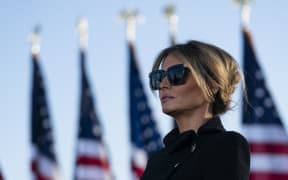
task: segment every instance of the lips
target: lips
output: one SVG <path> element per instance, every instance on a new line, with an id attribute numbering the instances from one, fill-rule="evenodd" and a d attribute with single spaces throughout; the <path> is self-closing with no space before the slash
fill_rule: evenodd
<path id="1" fill-rule="evenodd" d="M 167 102 L 172 99 L 174 99 L 174 97 L 172 96 L 167 95 L 163 95 L 162 97 L 161 95 L 161 103 L 163 104 Z"/>

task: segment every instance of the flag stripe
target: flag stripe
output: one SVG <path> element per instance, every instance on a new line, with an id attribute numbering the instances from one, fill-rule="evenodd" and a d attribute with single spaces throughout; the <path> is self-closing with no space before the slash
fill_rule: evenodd
<path id="1" fill-rule="evenodd" d="M 287 143 L 288 145 L 288 137 L 283 127 L 277 124 L 273 125 L 274 124 L 264 124 L 258 123 L 260 124 L 252 124 L 254 125 L 248 124 L 250 125 L 245 124 L 243 125 L 243 129 L 242 131 L 245 136 L 248 140 L 249 142 L 264 143 L 277 143 L 275 144 L 282 143 Z"/>
<path id="2" fill-rule="evenodd" d="M 83 157 L 78 157 L 77 162 L 78 164 L 94 166 L 95 164 L 95 166 L 99 166 L 103 168 L 104 169 L 109 169 L 109 165 L 108 161 L 104 159 L 92 158 L 88 156 L 84 157 L 86 156 L 81 156 Z"/>
<path id="3" fill-rule="evenodd" d="M 132 149 L 133 159 L 132 157 L 133 161 L 133 164 L 134 162 L 135 166 L 144 168 L 146 167 L 147 159 L 148 161 L 147 153 L 142 149 L 140 149 L 134 146 Z"/>
<path id="4" fill-rule="evenodd" d="M 133 161 L 132 163 L 132 172 L 133 170 L 135 177 L 136 175 L 137 180 L 138 178 L 139 180 L 142 175 L 144 171 L 145 166 L 144 168 L 142 167 L 137 166 Z"/>
<path id="5" fill-rule="evenodd" d="M 101 142 L 96 141 L 92 139 L 88 139 L 82 138 L 78 140 L 77 153 L 80 156 L 90 155 L 88 156 L 93 157 L 97 158 L 100 157 L 105 157 L 106 155 L 106 151 L 104 147 L 104 144 Z"/>
<path id="6" fill-rule="evenodd" d="M 263 153 L 280 154 L 284 154 L 288 155 L 288 144 L 273 144 L 257 143 L 251 143 L 249 145 L 250 147 L 250 151 L 253 153 Z"/>
<path id="7" fill-rule="evenodd" d="M 284 173 L 288 173 L 288 156 L 286 155 L 265 153 L 253 153 L 251 157 L 251 171 L 259 171 L 264 172 L 266 171 L 271 172 Z"/>
<path id="8" fill-rule="evenodd" d="M 97 166 L 93 166 L 79 165 L 77 168 L 76 173 L 76 177 L 74 177 L 78 180 L 112 180 L 112 175 L 111 177 L 110 171 L 106 171 L 101 168 L 102 167 Z"/>
<path id="9" fill-rule="evenodd" d="M 41 169 L 40 171 L 38 167 L 37 161 L 32 161 L 32 165 L 31 165 L 34 178 L 32 179 L 39 180 L 49 180 L 51 178 L 53 177 L 46 177 L 41 173 Z"/>
<path id="10" fill-rule="evenodd" d="M 271 172 L 254 172 L 250 173 L 250 180 L 287 180 L 288 178 L 288 174 L 279 174 Z"/>
<path id="11" fill-rule="evenodd" d="M 51 178 L 56 177 L 57 173 L 56 171 L 57 167 L 55 163 L 48 158 L 44 156 L 39 155 L 36 159 L 32 160 L 32 168 L 33 172 L 34 172 L 40 176 L 47 177 L 47 178 L 49 177 Z"/>

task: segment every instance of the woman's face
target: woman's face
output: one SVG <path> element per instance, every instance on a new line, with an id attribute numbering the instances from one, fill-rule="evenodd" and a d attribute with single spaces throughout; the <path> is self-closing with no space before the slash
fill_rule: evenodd
<path id="1" fill-rule="evenodd" d="M 202 93 L 193 76 L 190 70 L 187 74 L 185 83 L 181 85 L 172 86 L 168 80 L 166 76 L 160 84 L 159 96 L 161 103 L 163 112 L 172 116 L 175 116 L 179 114 L 188 113 L 193 113 L 197 109 L 204 108 L 207 103 L 204 98 Z M 167 70 L 168 68 L 177 64 L 183 64 L 183 60 L 178 57 L 174 55 L 170 54 L 164 60 L 162 67 L 163 70 Z"/>

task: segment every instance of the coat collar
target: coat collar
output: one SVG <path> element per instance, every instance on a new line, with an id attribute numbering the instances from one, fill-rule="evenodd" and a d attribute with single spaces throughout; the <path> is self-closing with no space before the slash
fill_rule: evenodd
<path id="1" fill-rule="evenodd" d="M 219 117 L 217 116 L 209 120 L 199 128 L 197 133 L 193 130 L 189 130 L 182 133 L 179 133 L 179 132 L 178 128 L 175 128 L 168 133 L 164 138 L 164 141 L 163 141 L 168 151 L 169 152 L 173 152 L 179 149 L 182 149 L 183 147 L 188 145 L 192 143 L 198 135 L 214 133 L 221 132 L 225 131 L 225 130 Z"/>
<path id="2" fill-rule="evenodd" d="M 217 132 L 221 132 L 225 131 L 224 127 L 219 116 L 216 116 L 209 120 L 198 129 L 198 133 L 199 135 L 201 134 Z"/>

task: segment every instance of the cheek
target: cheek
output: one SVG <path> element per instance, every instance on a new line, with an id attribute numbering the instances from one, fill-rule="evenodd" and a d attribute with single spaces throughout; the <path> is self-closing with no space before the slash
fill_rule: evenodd
<path id="1" fill-rule="evenodd" d="M 189 84 L 189 85 L 179 91 L 178 94 L 181 95 L 181 100 L 185 101 L 190 100 L 197 101 L 201 100 L 202 102 L 204 99 L 204 97 L 201 90 L 198 86 L 199 85 L 193 84 Z"/>
<path id="2" fill-rule="evenodd" d="M 187 79 L 186 83 L 184 85 L 185 88 L 181 89 L 184 91 L 181 93 L 188 95 L 195 95 L 202 96 L 202 92 L 196 81 L 192 75 L 190 75 Z"/>

